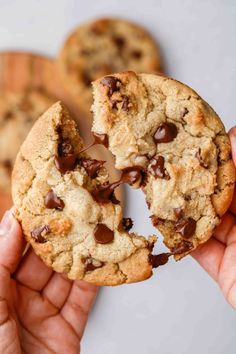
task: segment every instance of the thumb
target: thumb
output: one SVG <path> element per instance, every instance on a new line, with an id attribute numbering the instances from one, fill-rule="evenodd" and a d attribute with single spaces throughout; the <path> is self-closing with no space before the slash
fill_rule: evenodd
<path id="1" fill-rule="evenodd" d="M 11 274 L 14 272 L 21 257 L 25 243 L 23 239 L 22 232 L 19 224 L 15 218 L 13 214 L 13 210 L 11 209 L 5 213 L 0 225 L 0 269 L 4 268 Z"/>

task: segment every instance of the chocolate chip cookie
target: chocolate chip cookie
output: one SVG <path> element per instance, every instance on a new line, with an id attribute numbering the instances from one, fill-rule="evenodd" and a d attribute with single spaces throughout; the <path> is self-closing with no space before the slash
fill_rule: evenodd
<path id="1" fill-rule="evenodd" d="M 106 76 L 94 82 L 94 98 L 93 111 L 94 115 L 93 132 L 105 135 L 109 149 L 116 158 L 116 168 L 125 171 L 133 171 L 136 177 L 135 187 L 141 187 L 146 195 L 146 200 L 151 212 L 153 224 L 160 230 L 164 237 L 164 242 L 178 260 L 182 257 L 210 238 L 230 204 L 233 194 L 235 178 L 235 171 L 231 156 L 231 150 L 229 140 L 221 120 L 211 107 L 195 92 L 185 85 L 172 79 L 152 74 L 136 74 L 131 71 L 118 74 Z"/>
<path id="2" fill-rule="evenodd" d="M 35 121 L 55 100 L 45 93 L 39 90 L 28 90 L 30 91 L 18 92 L 12 92 L 10 91 L 1 93 L 0 98 L 0 191 L 10 193 L 10 185 L 11 173 L 16 156 L 21 144 Z"/>
<path id="3" fill-rule="evenodd" d="M 133 70 L 137 72 L 160 72 L 160 58 L 159 51 L 154 41 L 148 33 L 140 26 L 124 20 L 112 18 L 105 18 L 89 22 L 77 28 L 69 37 L 66 41 L 58 59 L 59 69 L 63 83 L 65 84 L 68 90 L 73 96 L 83 112 L 89 114 L 90 108 L 92 101 L 91 82 L 96 79 L 104 75 L 125 70 Z"/>
<path id="4" fill-rule="evenodd" d="M 98 161 L 90 158 L 83 150 L 83 145 L 75 123 L 61 103 L 56 103 L 42 116 L 38 119 L 22 146 L 16 160 L 13 172 L 12 183 L 13 198 L 16 209 L 16 215 L 22 226 L 25 237 L 45 263 L 56 271 L 67 273 L 70 279 L 82 279 L 98 285 L 115 285 L 140 281 L 150 277 L 152 273 L 151 251 L 156 238 L 151 236 L 148 240 L 141 236 L 128 232 L 132 226 L 132 220 L 122 218 L 122 210 L 113 190 L 122 182 L 109 183 L 107 172 L 104 166 L 104 161 Z M 106 137 L 100 134 L 95 134 L 95 142 L 106 144 Z M 133 180 L 133 173 L 126 172 L 126 181 Z"/>

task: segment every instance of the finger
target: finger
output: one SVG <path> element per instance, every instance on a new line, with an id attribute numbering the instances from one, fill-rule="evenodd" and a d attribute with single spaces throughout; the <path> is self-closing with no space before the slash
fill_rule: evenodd
<path id="1" fill-rule="evenodd" d="M 225 246 L 220 242 L 217 240 L 213 238 L 211 238 L 211 239 L 201 246 L 200 246 L 190 254 L 197 260 L 197 261 L 206 271 L 215 281 L 218 281 L 219 271 L 220 267 L 224 254 L 225 250 Z"/>
<path id="2" fill-rule="evenodd" d="M 235 126 L 231 128 L 229 132 L 229 136 L 231 144 L 232 150 L 232 157 L 235 165 L 236 167 L 236 126 Z"/>
<path id="3" fill-rule="evenodd" d="M 51 303 L 58 309 L 61 309 L 68 297 L 72 286 L 73 282 L 67 278 L 64 274 L 54 273 L 53 275 L 45 287 L 42 292 L 42 296 L 48 300 Z"/>
<path id="4" fill-rule="evenodd" d="M 33 290 L 40 291 L 43 289 L 49 280 L 53 273 L 53 270 L 45 265 L 41 259 L 36 255 L 34 251 L 30 248 L 21 261 L 17 270 L 15 274 L 14 273 L 14 278 L 23 285 Z"/>
<path id="5" fill-rule="evenodd" d="M 19 224 L 15 218 L 11 209 L 5 213 L 0 225 L 0 266 L 4 267 L 10 272 L 8 273 L 13 273 L 16 268 L 19 261 L 22 255 L 23 250 L 25 243 L 23 238 L 21 229 Z"/>
<path id="6" fill-rule="evenodd" d="M 229 209 L 231 212 L 232 213 L 236 216 L 236 194 L 235 192 Z"/>
<path id="7" fill-rule="evenodd" d="M 89 312 L 95 300 L 97 292 L 97 287 L 82 281 L 74 281 L 71 291 L 67 300 L 61 311 L 61 314 L 68 323 L 72 326 L 74 330 L 81 339 L 87 322 Z"/>
<path id="8" fill-rule="evenodd" d="M 227 243 L 228 235 L 233 226 L 236 225 L 236 217 L 232 214 L 228 212 L 223 216 L 220 224 L 216 229 L 214 233 L 214 237 L 219 241 L 225 244 Z"/>
<path id="9" fill-rule="evenodd" d="M 231 305 L 235 308 L 236 308 L 236 261 L 235 263 L 236 255 L 236 241 L 235 243 L 236 235 L 236 230 L 234 227 L 231 232 L 229 234 L 229 239 L 227 248 L 226 248 L 224 256 L 220 267 L 219 276 L 219 284 L 225 296 L 225 297 Z"/>

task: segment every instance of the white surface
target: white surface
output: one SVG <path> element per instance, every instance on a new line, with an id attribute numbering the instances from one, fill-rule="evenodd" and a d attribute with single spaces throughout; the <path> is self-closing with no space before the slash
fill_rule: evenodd
<path id="1" fill-rule="evenodd" d="M 104 14 L 127 17 L 145 25 L 159 42 L 162 49 L 168 74 L 190 85 L 206 99 L 221 116 L 228 128 L 235 123 L 236 61 L 236 0 L 158 0 L 88 0 L 84 1 L 68 0 L 0 0 L 0 49 L 26 49 L 55 56 L 65 37 L 72 28 L 83 21 Z M 216 285 L 190 257 L 177 264 L 171 263 L 166 267 L 160 268 L 152 279 L 141 284 L 102 289 L 88 325 L 82 344 L 82 354 L 173 354 L 236 354 L 236 314 L 224 300 Z M 136 229 L 146 234 L 154 231 L 150 225 L 142 193 L 129 191 L 129 201 L 127 207 L 127 215 L 133 216 L 136 222 Z"/>

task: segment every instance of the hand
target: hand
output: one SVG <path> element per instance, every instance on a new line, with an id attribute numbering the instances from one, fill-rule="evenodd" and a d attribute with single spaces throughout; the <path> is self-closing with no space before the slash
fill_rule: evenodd
<path id="1" fill-rule="evenodd" d="M 42 262 L 31 249 L 22 257 L 22 253 L 25 246 L 20 227 L 13 215 L 12 211 L 7 211 L 0 225 L 0 353 L 6 354 L 33 353 L 59 353 L 80 353 L 80 342 L 87 321 L 88 313 L 96 297 L 97 287 L 81 281 L 70 281 L 62 274 L 55 273 Z"/>
<path id="2" fill-rule="evenodd" d="M 198 248 L 193 252 L 191 254 L 199 263 L 219 285 L 227 301 L 231 304 L 234 309 L 236 309 L 236 191 L 231 205 L 228 211 L 224 216 L 221 223 L 210 240 Z M 230 130 L 229 135 L 231 141 L 232 151 L 232 155 L 235 166 L 236 166 L 236 126 Z"/>

